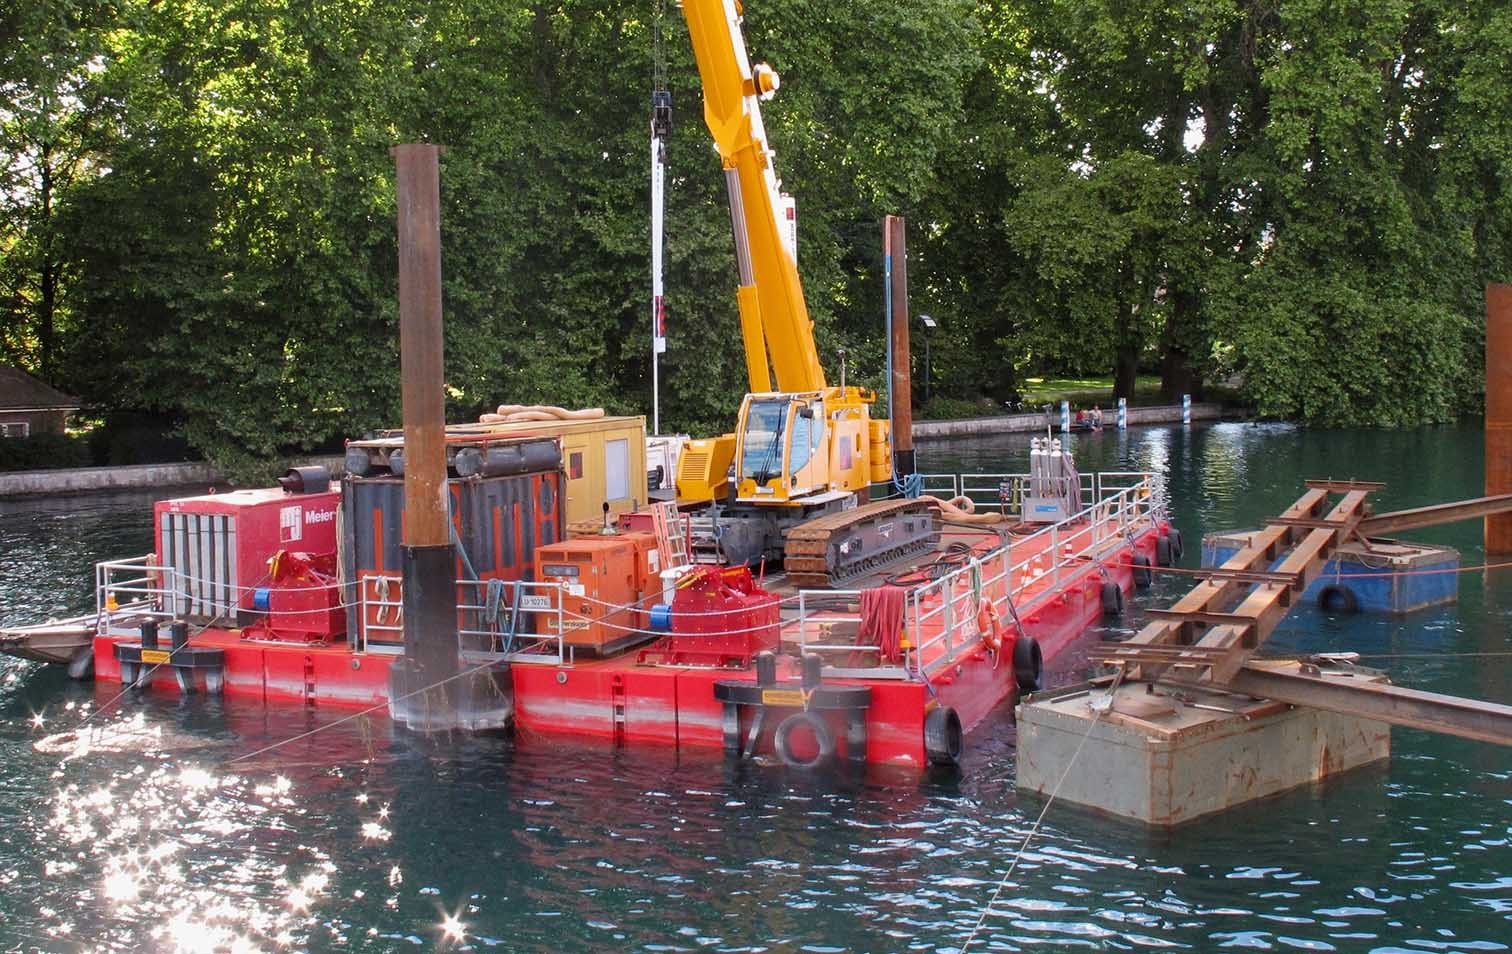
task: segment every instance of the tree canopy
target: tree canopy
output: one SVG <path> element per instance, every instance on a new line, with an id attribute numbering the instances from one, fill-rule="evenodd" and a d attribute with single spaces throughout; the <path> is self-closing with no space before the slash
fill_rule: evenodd
<path id="1" fill-rule="evenodd" d="M 1300 0 L 930 0 L 749 0 L 744 25 L 753 57 L 776 66 L 785 82 L 765 114 L 785 189 L 798 197 L 800 266 L 826 364 L 844 347 L 852 381 L 882 383 L 881 218 L 908 216 L 914 310 L 935 315 L 933 394 L 1010 399 L 1026 374 L 1109 374 L 1127 395 L 1138 372 L 1158 373 L 1170 397 L 1234 379 L 1261 413 L 1313 422 L 1400 425 L 1447 419 L 1479 406 L 1483 283 L 1512 278 L 1512 10 L 1500 2 Z M 444 143 L 442 228 L 449 398 L 458 419 L 499 403 L 545 402 L 644 413 L 649 406 L 648 127 L 656 3 L 342 0 L 37 0 L 0 9 L 0 357 L 80 395 L 95 412 L 138 411 L 171 419 L 194 446 L 237 473 L 398 420 L 394 199 L 389 146 L 410 140 Z M 665 4 L 664 53 L 679 122 L 669 147 L 667 280 L 671 349 L 662 362 L 664 422 L 702 434 L 728 428 L 745 385 L 734 299 L 735 266 L 719 160 L 702 125 L 696 72 L 681 15 Z"/>

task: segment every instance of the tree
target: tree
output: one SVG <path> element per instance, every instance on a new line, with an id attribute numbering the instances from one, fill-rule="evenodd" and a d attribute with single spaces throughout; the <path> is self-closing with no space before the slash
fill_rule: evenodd
<path id="1" fill-rule="evenodd" d="M 0 353 L 7 361 L 34 369 L 43 379 L 55 379 L 59 332 L 67 314 L 64 299 L 67 293 L 66 250 L 57 233 L 57 219 L 74 186 L 98 172 L 95 154 L 101 130 L 117 105 L 101 94 L 93 78 L 105 66 L 103 33 L 113 14 L 108 0 L 14 4 L 0 14 L 0 308 L 4 315 L 4 329 L 0 333 Z"/>

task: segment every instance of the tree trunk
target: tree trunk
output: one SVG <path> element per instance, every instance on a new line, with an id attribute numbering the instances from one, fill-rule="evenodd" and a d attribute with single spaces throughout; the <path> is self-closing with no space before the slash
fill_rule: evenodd
<path id="1" fill-rule="evenodd" d="M 1183 394 L 1191 394 L 1194 399 L 1200 398 L 1202 382 L 1191 367 L 1191 355 L 1181 340 L 1181 333 L 1191 319 L 1191 312 L 1195 302 L 1189 293 L 1177 289 L 1172 296 L 1172 305 L 1163 330 L 1161 346 L 1161 398 L 1166 403 L 1177 403 Z"/>
<path id="2" fill-rule="evenodd" d="M 1118 318 L 1116 331 L 1118 342 L 1115 351 L 1114 374 L 1114 400 L 1124 398 L 1133 403 L 1140 351 L 1135 325 L 1135 310 L 1126 298 L 1118 303 Z"/>
<path id="3" fill-rule="evenodd" d="M 1137 346 L 1124 341 L 1117 348 L 1115 358 L 1114 381 L 1114 399 L 1125 398 L 1132 404 L 1137 377 L 1139 354 Z"/>

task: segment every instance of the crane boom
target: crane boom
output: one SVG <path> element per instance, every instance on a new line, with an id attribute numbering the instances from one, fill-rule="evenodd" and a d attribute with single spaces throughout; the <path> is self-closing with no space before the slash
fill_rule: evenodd
<path id="1" fill-rule="evenodd" d="M 752 564 L 794 556 L 793 569 L 811 584 L 839 581 L 925 547 L 933 536 L 933 520 L 916 500 L 865 509 L 871 484 L 892 479 L 888 421 L 870 418 L 875 393 L 851 384 L 830 387 L 825 380 L 788 231 L 788 206 L 780 190 L 758 103 L 778 89 L 778 77 L 766 64 L 751 65 L 741 32 L 739 0 L 684 0 L 683 7 L 703 87 L 705 119 L 724 163 L 739 272 L 738 303 L 750 388 L 743 401 L 734 433 L 690 442 L 679 461 L 676 484 L 680 505 L 709 504 L 706 515 L 713 530 L 694 545 L 726 562 Z M 786 540 L 798 545 L 789 555 Z"/>
<path id="2" fill-rule="evenodd" d="M 771 372 L 775 373 L 776 390 L 786 392 L 818 391 L 827 388 L 795 259 L 783 239 L 780 194 L 771 151 L 762 122 L 759 101 L 775 92 L 780 80 L 766 64 L 751 65 L 740 29 L 740 14 L 735 0 L 685 0 L 683 7 L 703 87 L 705 119 L 721 155 L 727 181 L 740 282 L 737 297 L 751 392 L 773 391 Z"/>

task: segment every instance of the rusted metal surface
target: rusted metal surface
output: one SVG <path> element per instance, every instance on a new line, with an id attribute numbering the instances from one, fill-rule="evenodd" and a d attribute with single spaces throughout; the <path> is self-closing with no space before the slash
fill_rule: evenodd
<path id="1" fill-rule="evenodd" d="M 413 546 L 446 546 L 450 543 L 447 518 L 441 272 L 439 216 L 439 146 L 407 143 L 390 150 L 396 161 L 397 181 L 401 368 L 405 467 L 405 498 L 404 543 Z"/>
<path id="2" fill-rule="evenodd" d="M 1309 489 L 1290 507 L 1251 538 L 1251 543 L 1213 571 L 1170 609 L 1150 614 L 1155 618 L 1128 642 L 1095 650 L 1094 658 L 1127 665 L 1129 678 L 1156 679 L 1168 670 L 1184 679 L 1207 679 L 1221 684 L 1234 674 L 1267 638 L 1289 609 L 1295 594 L 1305 589 L 1324 567 L 1336 547 L 1354 533 L 1365 512 L 1367 495 L 1383 485 L 1362 482 L 1309 481 Z M 1324 515 L 1322 510 L 1332 494 L 1342 493 L 1342 499 Z M 1174 654 L 1160 648 L 1173 644 L 1193 650 Z"/>
<path id="3" fill-rule="evenodd" d="M 1496 495 L 1375 515 L 1361 520 L 1357 528 L 1358 534 L 1365 537 L 1382 536 L 1403 531 L 1505 513 L 1512 511 L 1512 492 Z"/>
<path id="4" fill-rule="evenodd" d="M 916 472 L 912 432 L 912 393 L 906 239 L 906 222 L 902 216 L 885 216 L 884 239 L 891 262 L 891 313 L 889 317 L 892 354 L 890 390 L 895 473 L 902 476 Z"/>
<path id="5" fill-rule="evenodd" d="M 1485 491 L 1488 497 L 1512 492 L 1512 284 L 1490 284 L 1486 290 L 1485 364 L 1486 369 L 1485 466 Z M 1512 554 L 1512 514 L 1502 513 L 1488 516 L 1485 522 L 1485 547 L 1488 554 Z"/>
<path id="6" fill-rule="evenodd" d="M 1304 486 L 1310 489 L 1324 490 L 1333 493 L 1346 493 L 1352 491 L 1376 492 L 1385 489 L 1386 484 L 1382 482 L 1363 481 L 1352 479 L 1345 480 L 1323 479 L 1309 479 L 1304 481 Z"/>
<path id="7" fill-rule="evenodd" d="M 1341 680 L 1335 673 L 1326 678 L 1317 667 L 1306 666 L 1281 669 L 1251 661 L 1227 681 L 1227 688 L 1248 695 L 1402 726 L 1503 745 L 1512 745 L 1512 706 L 1401 687 L 1371 678 Z M 1168 679 L 1163 682 L 1172 685 L 1199 685 L 1185 680 Z"/>

